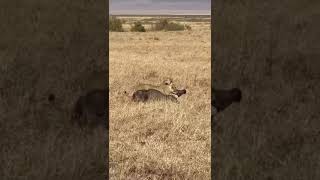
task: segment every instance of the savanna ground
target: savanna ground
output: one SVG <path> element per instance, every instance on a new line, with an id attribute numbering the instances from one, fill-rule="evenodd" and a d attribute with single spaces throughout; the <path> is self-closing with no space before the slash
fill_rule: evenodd
<path id="1" fill-rule="evenodd" d="M 110 55 L 109 62 L 110 73 L 109 80 L 109 99 L 110 121 L 109 139 L 110 146 L 109 167 L 110 179 L 210 179 L 211 143 L 210 117 L 211 111 L 210 99 L 211 83 L 210 71 L 211 63 L 211 44 L 210 15 L 204 21 L 203 18 L 185 18 L 165 17 L 172 21 L 189 24 L 193 30 L 189 31 L 149 31 L 150 23 L 157 21 L 160 17 L 117 17 L 125 20 L 126 24 L 123 25 L 125 32 L 109 32 L 109 51 Z M 144 104 L 133 103 L 130 98 L 123 94 L 124 90 L 130 91 L 132 87 L 140 83 L 160 84 L 165 78 L 172 78 L 177 87 L 187 89 L 187 94 L 179 97 L 180 105 L 168 102 L 156 102 Z M 128 32 L 131 23 L 139 19 L 146 26 L 147 32 Z"/>
<path id="2" fill-rule="evenodd" d="M 320 93 L 320 38 L 319 34 L 320 28 L 318 21 L 320 17 L 320 1 L 305 1 L 291 0 L 279 1 L 273 0 L 264 2 L 251 0 L 245 1 L 234 1 L 216 0 L 213 7 L 213 70 L 212 74 L 213 84 L 216 88 L 223 88 L 240 87 L 243 92 L 243 99 L 239 106 L 235 105 L 215 117 L 212 130 L 213 136 L 212 140 L 213 146 L 214 179 L 225 180 L 282 180 L 286 179 L 295 180 L 305 180 L 320 179 L 320 136 L 319 132 L 320 124 Z"/>

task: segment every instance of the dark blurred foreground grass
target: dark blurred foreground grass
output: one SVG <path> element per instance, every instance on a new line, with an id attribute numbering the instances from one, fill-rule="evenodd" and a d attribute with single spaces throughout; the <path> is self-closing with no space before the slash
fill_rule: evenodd
<path id="1" fill-rule="evenodd" d="M 300 1 L 296 0 L 276 1 L 218 1 L 214 2 L 213 31 L 213 83 L 216 87 L 223 88 L 240 87 L 243 91 L 243 100 L 239 106 L 236 105 L 214 118 L 213 141 L 214 146 L 213 157 L 213 163 L 216 170 L 212 172 L 216 179 L 266 179 L 270 180 L 291 179 L 320 179 L 320 164 L 318 163 L 320 151 L 320 135 L 319 131 L 320 123 L 320 94 L 320 60 L 320 24 L 316 22 L 320 17 L 320 1 Z"/>
<path id="2" fill-rule="evenodd" d="M 106 143 L 107 131 L 97 131 L 91 134 L 84 133 L 71 126 L 69 122 L 71 108 L 78 95 L 83 93 L 88 86 L 88 77 L 96 71 L 105 71 L 107 67 L 107 62 L 105 58 L 106 46 L 106 1 L 93 2 L 85 0 L 70 1 L 58 0 L 54 1 L 44 0 L 32 0 L 26 1 L 6 0 L 0 2 L 0 30 L 1 34 L 0 47 L 0 130 L 1 141 L 0 142 L 1 153 L 0 178 L 2 179 L 105 179 L 106 171 Z M 55 102 L 49 103 L 47 98 L 52 92 L 56 97 Z M 105 81 L 100 84 L 104 87 Z"/>

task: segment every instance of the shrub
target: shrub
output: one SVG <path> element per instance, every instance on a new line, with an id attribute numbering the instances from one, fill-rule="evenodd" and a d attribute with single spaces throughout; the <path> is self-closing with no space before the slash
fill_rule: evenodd
<path id="1" fill-rule="evenodd" d="M 170 31 L 183 31 L 185 29 L 184 25 L 178 23 L 170 22 L 166 19 L 161 19 L 160 21 L 153 26 L 153 30 L 158 31 L 163 31 L 161 30 Z"/>
<path id="2" fill-rule="evenodd" d="M 190 31 L 191 30 L 191 26 L 187 24 L 185 24 L 185 29 L 189 30 Z"/>
<path id="3" fill-rule="evenodd" d="M 109 31 L 123 32 L 124 31 L 122 25 L 123 22 L 119 19 L 117 19 L 117 18 L 113 16 L 109 18 Z"/>
<path id="4" fill-rule="evenodd" d="M 184 25 L 177 23 L 170 22 L 165 29 L 167 31 L 183 31 L 185 29 Z"/>
<path id="5" fill-rule="evenodd" d="M 166 29 L 165 28 L 169 23 L 167 19 L 161 19 L 160 21 L 156 23 L 153 27 L 154 30 L 159 31 Z"/>
<path id="6" fill-rule="evenodd" d="M 144 27 L 140 21 L 138 21 L 133 23 L 135 24 L 131 27 L 131 31 L 134 32 L 146 32 L 146 31 Z"/>

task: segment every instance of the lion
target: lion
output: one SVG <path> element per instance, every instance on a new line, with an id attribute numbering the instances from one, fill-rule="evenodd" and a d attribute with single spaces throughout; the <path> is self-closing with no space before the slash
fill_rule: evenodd
<path id="1" fill-rule="evenodd" d="M 179 102 L 175 96 L 163 94 L 163 93 L 157 90 L 153 89 L 149 89 L 147 90 L 138 90 L 135 92 L 134 93 L 132 97 L 133 101 L 138 102 L 142 102 L 159 101 L 163 101 L 161 100 L 167 101 L 171 101 L 175 103 L 179 103 Z"/>
<path id="2" fill-rule="evenodd" d="M 176 87 L 173 83 L 172 79 L 167 79 L 162 82 L 162 83 L 158 85 L 144 84 L 139 84 L 133 87 L 133 93 L 139 90 L 148 90 L 153 89 L 158 91 L 162 93 L 163 94 L 167 95 L 171 95 L 175 97 L 179 97 L 187 92 L 186 91 L 185 89 L 180 90 L 176 88 Z M 125 93 L 127 94 L 126 90 Z"/>

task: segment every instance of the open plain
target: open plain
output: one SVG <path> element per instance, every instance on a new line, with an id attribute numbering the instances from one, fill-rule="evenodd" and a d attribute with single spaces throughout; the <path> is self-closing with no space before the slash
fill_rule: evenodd
<path id="1" fill-rule="evenodd" d="M 117 17 L 125 20 L 126 24 L 123 25 L 125 32 L 109 32 L 109 51 L 110 55 L 109 62 L 109 86 L 110 90 L 109 95 L 110 124 L 109 135 L 109 167 L 110 179 L 210 179 L 210 153 L 211 140 L 210 119 L 211 111 L 210 98 L 211 76 L 210 72 L 211 62 L 211 44 L 210 15 L 205 18 L 189 17 L 166 17 L 168 20 L 190 25 L 192 30 L 178 31 L 149 31 L 151 22 L 159 20 L 159 17 L 135 17 Z M 135 103 L 123 92 L 130 91 L 132 87 L 140 83 L 160 84 L 165 78 L 172 78 L 177 88 L 187 88 L 187 94 L 178 98 L 180 104 L 167 102 Z M 129 32 L 130 24 L 139 19 L 146 28 L 148 32 Z"/>

